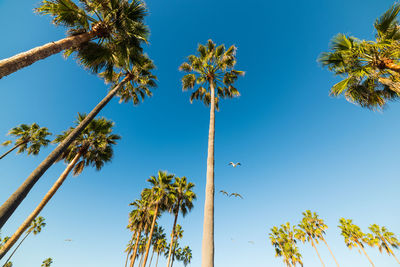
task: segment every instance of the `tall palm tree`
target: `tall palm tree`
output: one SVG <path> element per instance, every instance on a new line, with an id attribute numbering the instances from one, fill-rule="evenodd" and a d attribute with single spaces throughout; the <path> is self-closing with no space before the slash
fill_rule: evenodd
<path id="1" fill-rule="evenodd" d="M 53 16 L 53 25 L 67 27 L 69 36 L 58 41 L 49 43 L 0 61 L 0 79 L 8 75 L 32 64 L 37 61 L 66 50 L 66 55 L 70 54 L 74 51 L 82 49 L 86 49 L 89 42 L 106 43 L 119 43 L 122 41 L 129 41 L 130 46 L 140 46 L 141 41 L 146 41 L 148 34 L 148 28 L 142 23 L 147 12 L 144 2 L 137 0 L 112 0 L 107 2 L 100 0 L 80 0 L 80 5 L 75 4 L 72 0 L 42 0 L 40 6 L 34 10 L 40 14 Z"/>
<path id="2" fill-rule="evenodd" d="M 400 91 L 400 48 L 399 44 L 400 36 L 400 25 L 397 19 L 400 9 L 400 4 L 396 3 L 375 21 L 374 27 L 376 32 L 375 40 L 370 41 L 360 40 L 354 37 L 341 34 L 336 35 L 331 42 L 331 51 L 320 54 L 318 61 L 324 66 L 337 75 L 345 78 L 331 88 L 331 95 L 335 96 L 344 95 L 348 101 L 373 110 L 383 108 L 388 101 L 399 99 Z"/>
<path id="3" fill-rule="evenodd" d="M 116 94 L 124 101 L 132 100 L 135 105 L 139 104 L 145 97 L 152 95 L 150 89 L 156 87 L 156 77 L 150 73 L 155 67 L 153 63 L 148 57 L 143 55 L 137 56 L 135 50 L 130 49 L 129 57 L 125 57 L 126 55 L 108 47 L 109 54 L 105 58 L 103 63 L 97 62 L 87 54 L 81 52 L 82 61 L 86 62 L 88 66 L 92 66 L 95 71 L 101 70 L 101 65 L 114 66 L 118 66 L 119 74 L 116 73 L 111 69 L 106 68 L 102 75 L 105 76 L 107 81 L 113 82 L 113 87 L 109 92 L 86 117 L 72 132 L 61 142 L 57 146 L 28 177 L 24 182 L 4 203 L 0 208 L 0 229 L 4 225 L 36 183 L 44 173 L 65 151 L 68 147 L 79 135 L 85 128 Z M 85 61 L 83 58 L 86 56 Z"/>
<path id="4" fill-rule="evenodd" d="M 120 136 L 111 133 L 114 125 L 113 122 L 104 118 L 99 118 L 91 121 L 87 128 L 84 129 L 81 133 L 62 155 L 59 160 L 63 160 L 68 164 L 64 171 L 60 176 L 35 209 L 20 226 L 17 230 L 0 251 L 0 260 L 15 243 L 31 223 L 34 220 L 57 191 L 66 179 L 69 174 L 72 170 L 74 175 L 79 175 L 86 166 L 93 166 L 99 171 L 105 163 L 111 161 L 113 154 L 113 150 L 112 146 L 115 145 Z M 71 128 L 56 137 L 55 142 L 62 142 L 75 128 Z M 76 123 L 78 126 L 86 117 L 86 115 L 79 114 Z"/>
<path id="5" fill-rule="evenodd" d="M 3 158 L 14 150 L 18 148 L 17 153 L 22 153 L 26 151 L 30 154 L 37 155 L 40 151 L 41 147 L 45 147 L 51 142 L 47 137 L 51 134 L 46 127 L 41 127 L 36 123 L 30 124 L 32 125 L 22 124 L 11 129 L 8 134 L 13 136 L 17 138 L 14 142 L 14 146 L 0 157 L 1 160 Z M 1 145 L 6 146 L 12 143 L 12 141 L 8 140 Z"/>
<path id="6" fill-rule="evenodd" d="M 41 267 L 50 267 L 53 262 L 52 258 L 47 258 L 47 259 L 43 261 Z"/>
<path id="7" fill-rule="evenodd" d="M 190 212 L 193 207 L 193 202 L 196 198 L 196 194 L 191 190 L 194 188 L 194 184 L 190 182 L 188 183 L 186 177 L 178 178 L 180 177 L 175 177 L 175 181 L 172 186 L 172 190 L 171 192 L 173 197 L 172 210 L 175 216 L 173 226 L 171 233 L 171 240 L 168 258 L 167 263 L 167 267 L 169 267 L 172 253 L 172 248 L 173 242 L 172 242 L 175 236 L 175 229 L 177 222 L 179 212 L 181 212 L 184 218 L 188 212 Z"/>
<path id="8" fill-rule="evenodd" d="M 297 244 L 296 243 L 295 234 L 298 230 L 290 225 L 290 223 L 285 223 L 287 224 L 282 224 L 279 228 L 275 226 L 271 229 L 271 233 L 269 235 L 271 242 L 275 249 L 275 257 L 283 257 L 284 264 L 290 267 L 298 265 L 304 266 L 301 259 L 302 257 L 298 250 Z"/>
<path id="9" fill-rule="evenodd" d="M 170 192 L 172 180 L 174 175 L 166 173 L 168 172 L 159 171 L 157 176 L 151 176 L 147 181 L 153 186 L 149 189 L 144 189 L 142 194 L 150 199 L 154 210 L 154 213 L 152 222 L 146 247 L 144 259 L 142 265 L 142 267 L 146 265 L 151 243 L 152 238 L 157 218 L 161 209 L 165 209 L 168 205 L 171 199 L 171 194 Z"/>
<path id="10" fill-rule="evenodd" d="M 199 45 L 197 50 L 199 55 L 190 55 L 187 62 L 183 63 L 179 69 L 188 73 L 182 79 L 182 86 L 183 90 L 195 89 L 190 98 L 191 103 L 194 99 L 203 101 L 206 106 L 210 106 L 210 118 L 208 142 L 207 168 L 205 197 L 204 218 L 202 248 L 202 267 L 214 267 L 214 163 L 215 112 L 218 107 L 219 98 L 232 98 L 240 95 L 239 91 L 232 85 L 240 75 L 244 75 L 244 71 L 238 71 L 234 69 L 236 62 L 236 47 L 232 46 L 226 50 L 224 45 L 216 46 L 212 40 L 209 40 L 207 45 Z"/>
<path id="11" fill-rule="evenodd" d="M 374 239 L 378 241 L 377 244 L 378 248 L 380 252 L 386 251 L 388 255 L 392 255 L 399 264 L 400 264 L 399 260 L 395 255 L 392 249 L 393 248 L 398 249 L 400 245 L 400 243 L 395 234 L 389 231 L 386 227 L 382 226 L 382 227 L 376 224 L 372 224 L 369 228 L 373 235 Z"/>
<path id="12" fill-rule="evenodd" d="M 6 264 L 10 262 L 10 260 L 17 250 L 21 245 L 26 238 L 32 233 L 35 235 L 39 234 L 46 225 L 45 220 L 43 217 L 37 217 L 39 218 L 35 218 L 31 223 L 30 226 L 25 235 L 18 245 L 11 254 L 6 261 L 4 265 L 8 265 Z M 7 244 L 7 242 L 4 243 Z"/>
<path id="13" fill-rule="evenodd" d="M 345 243 L 348 248 L 351 249 L 354 247 L 361 249 L 371 264 L 372 266 L 376 266 L 374 264 L 366 252 L 364 248 L 364 243 L 366 243 L 366 236 L 357 225 L 353 224 L 351 219 L 346 219 L 342 218 L 339 220 L 340 224 L 338 227 L 341 229 L 341 234 L 344 238 Z"/>

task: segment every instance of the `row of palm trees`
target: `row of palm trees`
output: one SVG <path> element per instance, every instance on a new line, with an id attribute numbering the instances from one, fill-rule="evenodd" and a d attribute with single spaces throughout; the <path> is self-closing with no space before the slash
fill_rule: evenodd
<path id="1" fill-rule="evenodd" d="M 299 265 L 303 266 L 302 258 L 297 245 L 298 240 L 303 243 L 308 242 L 314 248 L 322 266 L 326 266 L 320 255 L 317 246 L 321 240 L 326 245 L 337 266 L 340 266 L 328 244 L 324 236 L 328 227 L 320 217 L 314 212 L 308 210 L 302 213 L 303 217 L 300 223 L 296 226 L 292 225 L 288 222 L 278 227 L 274 226 L 269 234 L 270 241 L 274 248 L 276 257 L 282 257 L 284 264 L 289 267 Z M 389 231 L 386 227 L 373 224 L 369 227 L 370 233 L 365 233 L 361 231 L 360 227 L 354 224 L 351 219 L 340 218 L 339 222 L 339 226 L 346 245 L 349 249 L 356 248 L 362 250 L 364 254 L 368 259 L 372 266 L 376 266 L 374 264 L 364 249 L 364 246 L 377 247 L 381 253 L 385 252 L 392 257 L 400 264 L 400 262 L 394 253 L 393 249 L 399 249 L 400 243 L 395 234 Z"/>
<path id="2" fill-rule="evenodd" d="M 137 258 L 141 258 L 138 266 L 145 267 L 149 256 L 150 247 L 153 247 L 153 252 L 149 266 L 150 266 L 154 253 L 157 252 L 157 257 L 156 266 L 160 254 L 164 253 L 167 258 L 167 267 L 171 267 L 175 258 L 181 261 L 186 265 L 190 262 L 192 255 L 191 251 L 189 247 L 179 248 L 178 240 L 182 238 L 183 232 L 182 227 L 177 222 L 179 214 L 185 216 L 190 212 L 193 207 L 193 203 L 197 195 L 193 192 L 194 184 L 187 181 L 187 177 L 178 177 L 159 170 L 157 176 L 152 176 L 147 180 L 152 187 L 146 188 L 141 192 L 141 198 L 130 204 L 134 208 L 130 213 L 128 227 L 133 233 L 127 249 L 127 254 L 125 266 L 127 266 L 130 258 L 130 267 L 133 267 Z M 168 245 L 165 234 L 162 227 L 157 225 L 157 221 L 163 212 L 168 212 L 173 214 L 174 218 L 171 234 L 171 240 Z"/>

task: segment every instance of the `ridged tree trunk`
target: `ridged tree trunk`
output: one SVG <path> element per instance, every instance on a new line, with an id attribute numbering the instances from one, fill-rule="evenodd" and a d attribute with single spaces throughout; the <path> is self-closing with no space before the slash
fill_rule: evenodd
<path id="1" fill-rule="evenodd" d="M 125 267 L 127 267 L 128 262 L 129 258 L 129 256 L 132 250 L 132 245 L 128 251 L 127 250 L 127 255 L 125 265 Z M 135 237 L 137 234 L 138 230 L 135 230 L 130 241 L 130 244 L 132 244 L 133 240 L 134 242 Z"/>
<path id="2" fill-rule="evenodd" d="M 3 266 L 7 266 L 7 264 L 10 260 L 17 250 L 21 245 L 25 239 L 29 236 L 31 232 L 27 232 L 27 233 L 18 245 L 11 254 L 6 261 Z"/>
<path id="3" fill-rule="evenodd" d="M 155 267 L 157 267 L 158 263 L 159 256 L 160 252 L 159 253 L 158 251 L 157 256 Z"/>
<path id="4" fill-rule="evenodd" d="M 142 267 L 145 267 L 147 260 L 150 248 L 152 236 L 153 234 L 154 228 L 156 221 L 158 213 L 159 208 L 159 204 L 157 202 L 155 209 L 155 211 L 152 223 L 150 230 L 149 237 L 146 247 L 145 254 L 143 262 Z"/>
<path id="5" fill-rule="evenodd" d="M 133 267 L 136 259 L 136 256 L 139 243 L 140 237 L 142 230 L 143 223 L 141 222 L 140 226 L 139 227 L 139 231 L 138 231 L 136 239 L 134 248 L 132 253 L 130 267 Z M 147 224 L 146 224 L 144 232 L 148 231 L 147 230 Z"/>
<path id="6" fill-rule="evenodd" d="M 26 142 L 22 142 L 16 145 L 12 148 L 2 155 L 1 154 L 0 159 L 2 159 L 7 155 L 13 151 L 20 146 L 28 142 L 29 141 L 24 141 Z"/>
<path id="7" fill-rule="evenodd" d="M 381 58 L 378 64 L 378 67 L 381 69 L 388 69 L 394 71 L 398 73 L 400 73 L 400 65 L 396 64 L 395 64 L 393 60 L 388 58 Z"/>
<path id="8" fill-rule="evenodd" d="M 12 246 L 16 243 L 19 238 L 26 230 L 30 226 L 32 222 L 39 214 L 45 206 L 50 200 L 64 182 L 70 172 L 78 161 L 82 154 L 79 152 L 68 165 L 58 179 L 47 193 L 39 204 L 35 209 L 20 226 L 17 230 L 4 245 L 0 250 L 0 259 L 2 259 Z"/>
<path id="9" fill-rule="evenodd" d="M 118 91 L 125 83 L 129 81 L 130 77 L 127 76 L 113 89 L 106 95 L 77 127 L 53 150 L 29 176 L 24 182 L 4 203 L 0 208 L 0 229 L 2 228 L 9 218 L 14 212 L 24 199 L 36 183 L 45 172 L 51 166 L 86 127 L 96 116 L 109 101 L 115 96 Z"/>
<path id="10" fill-rule="evenodd" d="M 211 99 L 210 104 L 210 121 L 209 126 L 208 149 L 207 162 L 206 185 L 205 194 L 204 217 L 203 229 L 202 250 L 202 267 L 214 267 L 214 189 L 214 149 L 215 127 L 215 90 L 213 80 L 210 80 Z"/>
<path id="11" fill-rule="evenodd" d="M 366 252 L 363 247 L 360 243 L 356 242 L 358 245 L 362 250 L 365 255 L 373 267 L 375 267 L 374 263 L 372 261 Z"/>
<path id="12" fill-rule="evenodd" d="M 171 266 L 170 265 L 170 263 L 172 252 L 173 241 L 174 239 L 175 233 L 175 229 L 177 221 L 177 219 L 179 214 L 180 198 L 178 201 L 177 207 L 178 205 L 178 210 L 175 214 L 175 216 L 172 230 L 171 237 L 171 241 L 168 256 L 167 263 L 167 267 Z"/>
<path id="13" fill-rule="evenodd" d="M 77 35 L 64 38 L 55 42 L 51 42 L 46 44 L 21 53 L 6 59 L 0 60 L 0 79 L 34 63 L 37 61 L 41 60 L 67 49 L 77 47 L 82 44 L 91 40 L 96 35 L 92 33 L 84 33 Z"/>
<path id="14" fill-rule="evenodd" d="M 337 266 L 338 267 L 339 267 L 339 265 L 333 253 L 327 243 L 325 239 L 321 236 L 323 241 L 327 247 L 330 252 L 330 253 L 332 256 Z"/>
<path id="15" fill-rule="evenodd" d="M 325 266 L 325 265 L 318 251 L 314 242 L 312 238 L 310 236 L 311 243 L 317 254 L 319 259 L 321 262 L 322 266 L 326 267 Z"/>
<path id="16" fill-rule="evenodd" d="M 151 265 L 154 254 L 155 250 L 154 252 L 154 245 L 152 251 L 152 257 L 151 255 L 150 261 L 148 266 L 150 267 Z"/>

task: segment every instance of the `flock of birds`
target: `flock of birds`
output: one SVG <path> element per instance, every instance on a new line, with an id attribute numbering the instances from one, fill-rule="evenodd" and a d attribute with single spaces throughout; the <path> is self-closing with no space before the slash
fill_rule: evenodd
<path id="1" fill-rule="evenodd" d="M 238 193 L 228 193 L 227 191 L 221 190 L 219 192 L 228 197 L 232 197 L 232 196 L 241 198 L 242 199 L 244 198 Z M 228 166 L 233 166 L 231 167 L 236 168 L 237 166 L 241 166 L 241 163 L 240 162 L 234 163 L 235 162 L 230 162 L 229 161 Z"/>

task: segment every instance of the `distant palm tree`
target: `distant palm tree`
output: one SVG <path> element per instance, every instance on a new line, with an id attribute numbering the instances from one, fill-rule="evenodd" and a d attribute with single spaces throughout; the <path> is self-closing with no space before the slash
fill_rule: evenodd
<path id="1" fill-rule="evenodd" d="M 298 264 L 304 266 L 301 259 L 302 257 L 298 250 L 296 243 L 295 234 L 297 232 L 296 228 L 291 226 L 289 222 L 285 224 L 282 224 L 279 228 L 275 226 L 271 229 L 271 233 L 269 235 L 271 242 L 275 249 L 276 257 L 282 257 L 285 264 L 289 267 L 294 267 Z"/>
<path id="2" fill-rule="evenodd" d="M 159 255 L 165 252 L 167 248 L 167 243 L 166 238 L 161 238 L 163 239 L 159 239 L 156 244 L 155 248 L 157 253 L 157 258 L 155 267 L 157 267 L 158 263 Z"/>
<path id="3" fill-rule="evenodd" d="M 26 238 L 32 233 L 35 235 L 39 234 L 46 225 L 45 220 L 43 217 L 37 217 L 39 218 L 35 218 L 31 223 L 30 226 L 25 235 L 18 245 L 11 254 L 6 261 L 4 265 L 5 267 L 10 261 L 10 260 L 17 250 L 21 245 Z M 8 238 L 6 243 L 5 241 L 5 246 L 8 242 Z M 1 247 L 0 247 L 1 250 L 3 248 Z"/>
<path id="4" fill-rule="evenodd" d="M 196 198 L 196 194 L 192 191 L 194 187 L 194 183 L 188 182 L 186 177 L 178 178 L 180 177 L 175 177 L 175 181 L 172 186 L 171 192 L 173 197 L 172 211 L 175 216 L 172 230 L 171 235 L 171 240 L 167 262 L 167 267 L 169 267 L 172 253 L 172 248 L 173 242 L 175 235 L 174 231 L 177 223 L 179 212 L 181 212 L 184 218 L 188 212 L 190 212 L 193 207 L 193 202 Z"/>
<path id="5" fill-rule="evenodd" d="M 41 267 L 50 267 L 53 262 L 52 258 L 47 258 L 47 259 L 43 261 Z"/>
<path id="6" fill-rule="evenodd" d="M 143 262 L 142 267 L 146 265 L 149 252 L 154 229 L 158 215 L 160 211 L 160 208 L 163 209 L 167 206 L 171 198 L 171 194 L 170 192 L 172 180 L 175 175 L 169 174 L 166 172 L 159 171 L 157 176 L 151 176 L 147 181 L 153 186 L 149 189 L 144 189 L 142 195 L 146 197 L 151 200 L 151 205 L 153 206 L 154 212 L 153 218 L 150 230 Z"/>
<path id="7" fill-rule="evenodd" d="M 400 95 L 400 63 L 399 59 L 400 55 L 399 45 L 400 35 L 400 25 L 397 19 L 400 9 L 400 4 L 396 3 L 380 17 L 375 22 L 376 38 L 372 41 L 360 40 L 354 37 L 339 34 L 332 39 L 331 44 L 331 52 L 326 52 L 321 54 L 318 60 L 321 64 L 339 76 L 345 78 L 331 88 L 331 95 L 337 96 L 344 95 L 348 101 L 370 109 L 380 109 L 389 101 L 397 99 Z"/>
<path id="8" fill-rule="evenodd" d="M 366 243 L 366 236 L 357 225 L 353 224 L 351 219 L 346 219 L 342 218 L 339 220 L 340 224 L 338 227 L 341 229 L 341 234 L 344 238 L 345 243 L 348 248 L 351 249 L 354 247 L 361 249 L 373 267 L 374 266 L 375 266 L 371 259 L 369 257 L 364 248 L 364 243 Z"/>
<path id="9" fill-rule="evenodd" d="M 66 56 L 75 50 L 86 49 L 90 46 L 90 41 L 95 40 L 99 43 L 110 43 L 119 44 L 122 42 L 127 42 L 131 46 L 139 47 L 141 42 L 146 40 L 148 35 L 148 29 L 143 23 L 147 10 L 144 3 L 139 0 L 128 1 L 126 0 L 114 0 L 106 2 L 99 0 L 80 0 L 80 6 L 76 5 L 72 0 L 43 0 L 38 8 L 34 10 L 40 14 L 49 15 L 53 17 L 53 24 L 67 27 L 69 36 L 58 41 L 49 43 L 0 61 L 0 79 L 8 75 L 32 64 L 37 61 L 58 53 L 67 49 Z M 93 54 L 93 56 L 102 56 Z"/>
<path id="10" fill-rule="evenodd" d="M 244 75 L 244 71 L 238 71 L 234 69 L 236 62 L 236 47 L 232 46 L 226 50 L 224 45 L 216 46 L 212 40 L 208 40 L 207 45 L 199 45 L 197 49 L 199 56 L 191 55 L 188 58 L 188 62 L 183 63 L 179 69 L 182 71 L 189 73 L 182 78 L 182 87 L 184 91 L 197 87 L 190 97 L 191 103 L 194 99 L 201 100 L 206 106 L 210 106 L 210 118 L 208 142 L 207 170 L 206 179 L 206 188 L 204 214 L 203 236 L 202 247 L 202 267 L 214 267 L 214 195 L 215 191 L 214 180 L 214 164 L 215 110 L 218 106 L 219 98 L 231 98 L 241 95 L 233 85 L 239 76 Z"/>
<path id="11" fill-rule="evenodd" d="M 400 262 L 393 252 L 392 248 L 398 249 L 400 245 L 400 243 L 394 233 L 388 231 L 388 230 L 385 226 L 381 227 L 378 225 L 374 224 L 369 227 L 369 230 L 373 233 L 373 238 L 377 241 L 377 245 L 380 252 L 386 251 L 388 255 L 392 255 L 399 264 L 400 264 Z"/>
<path id="12" fill-rule="evenodd" d="M 8 134 L 16 137 L 17 138 L 14 142 L 14 146 L 0 157 L 1 160 L 3 158 L 14 150 L 19 148 L 17 153 L 22 153 L 26 151 L 30 154 L 37 155 L 40 151 L 41 147 L 45 147 L 51 142 L 46 138 L 51 134 L 46 127 L 40 127 L 38 124 L 34 123 L 30 125 L 22 124 L 10 130 Z M 8 140 L 1 145 L 6 146 L 12 143 L 12 141 Z"/>
<path id="13" fill-rule="evenodd" d="M 184 230 L 183 230 L 181 225 L 177 224 L 174 231 L 175 233 L 175 237 L 172 241 L 173 243 L 172 247 L 170 244 L 170 246 L 172 249 L 172 260 L 170 266 L 172 267 L 173 265 L 174 260 L 176 251 L 176 249 L 179 245 L 179 238 L 180 240 L 183 236 L 183 234 Z"/>
<path id="14" fill-rule="evenodd" d="M 149 266 L 151 266 L 152 261 L 155 251 L 156 253 L 157 248 L 157 244 L 158 244 L 160 240 L 165 240 L 166 238 L 166 234 L 164 233 L 164 229 L 160 226 L 156 226 L 154 231 L 152 241 L 151 240 L 153 249 L 151 258 L 150 259 Z"/>
<path id="15" fill-rule="evenodd" d="M 0 251 L 0 259 L 4 256 L 7 251 L 11 248 L 31 223 L 42 210 L 65 181 L 69 173 L 72 171 L 74 175 L 79 175 L 86 166 L 93 166 L 99 171 L 105 163 L 111 161 L 113 154 L 113 150 L 112 146 L 115 145 L 120 136 L 111 133 L 114 125 L 113 122 L 104 118 L 99 118 L 91 121 L 88 125 L 62 155 L 58 160 L 63 160 L 68 163 L 67 167 L 44 197 L 40 203 L 21 225 L 10 239 Z M 54 142 L 61 142 L 75 129 L 70 127 L 70 129 L 57 136 Z M 86 115 L 78 114 L 78 119 L 75 124 L 79 125 L 86 117 Z"/>
<path id="16" fill-rule="evenodd" d="M 190 246 L 185 246 L 182 251 L 182 260 L 185 267 L 189 264 L 191 263 L 192 255 L 192 250 L 188 247 Z"/>
<path id="17" fill-rule="evenodd" d="M 11 262 L 9 262 L 5 264 L 4 263 L 3 267 L 12 267 L 13 265 L 13 263 Z"/>

